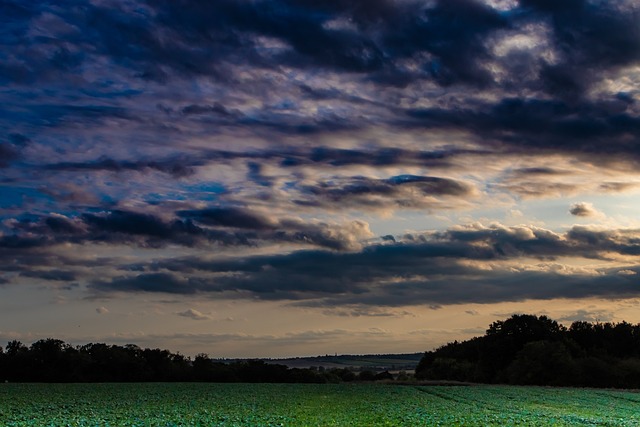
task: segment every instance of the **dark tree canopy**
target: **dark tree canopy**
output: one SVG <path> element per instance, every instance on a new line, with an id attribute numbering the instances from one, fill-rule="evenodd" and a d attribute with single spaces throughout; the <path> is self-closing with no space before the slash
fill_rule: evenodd
<path id="1" fill-rule="evenodd" d="M 491 324 L 484 335 L 462 342 L 453 342 L 425 354 L 416 369 L 416 377 L 420 379 L 465 381 L 472 382 L 575 386 L 640 388 L 640 324 L 634 325 L 626 322 L 616 323 L 591 323 L 577 320 L 568 328 L 545 316 L 521 314 Z"/>
<path id="2" fill-rule="evenodd" d="M 133 344 L 128 344 L 123 346 L 100 343 L 91 343 L 75 347 L 57 339 L 50 338 L 37 341 L 28 347 L 16 340 L 9 342 L 6 347 L 6 351 L 0 351 L 0 381 L 21 382 L 130 382 L 165 381 L 247 382 L 316 383 L 354 381 L 369 381 L 389 379 L 391 374 L 369 372 L 363 375 L 359 375 L 351 369 L 300 369 L 260 360 L 238 360 L 228 361 L 212 359 L 206 354 L 197 354 L 193 360 L 178 353 L 172 353 L 168 350 L 141 348 Z"/>

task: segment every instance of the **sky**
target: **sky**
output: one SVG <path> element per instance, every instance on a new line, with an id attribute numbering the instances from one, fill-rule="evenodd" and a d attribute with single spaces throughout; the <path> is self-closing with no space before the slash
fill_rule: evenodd
<path id="1" fill-rule="evenodd" d="M 187 355 L 206 353 L 213 357 L 278 357 L 311 355 L 422 352 L 453 341 L 482 335 L 490 323 L 517 313 L 546 315 L 569 326 L 575 320 L 640 323 L 640 8 L 635 0 L 87 0 L 45 1 L 0 0 L 0 346 L 15 338 L 27 344 L 50 336 L 75 345 L 98 342 L 167 349 Z"/>

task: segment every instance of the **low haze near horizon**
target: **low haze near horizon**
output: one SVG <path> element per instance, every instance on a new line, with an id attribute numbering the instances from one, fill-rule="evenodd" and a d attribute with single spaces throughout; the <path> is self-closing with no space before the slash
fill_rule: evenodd
<path id="1" fill-rule="evenodd" d="M 0 346 L 13 339 L 28 343 L 51 336 L 73 344 L 102 342 L 164 348 L 190 355 L 205 352 L 214 357 L 273 357 L 327 354 L 402 353 L 425 351 L 445 343 L 483 334 L 490 323 L 517 313 L 544 314 L 567 325 L 576 320 L 640 322 L 640 25 L 640 12 L 635 1 L 452 0 L 219 0 L 207 2 L 180 0 L 72 0 L 60 2 L 4 0 L 0 6 Z"/>

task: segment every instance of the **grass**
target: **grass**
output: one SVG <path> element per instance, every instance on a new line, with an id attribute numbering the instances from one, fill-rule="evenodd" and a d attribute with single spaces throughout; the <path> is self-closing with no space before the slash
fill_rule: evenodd
<path id="1" fill-rule="evenodd" d="M 386 384 L 255 384 L 146 383 L 142 384 L 0 384 L 0 425 L 5 426 L 298 426 L 500 426 L 508 425 L 531 426 L 640 426 L 640 394 L 634 392 L 559 388 L 491 386 L 406 386 Z"/>

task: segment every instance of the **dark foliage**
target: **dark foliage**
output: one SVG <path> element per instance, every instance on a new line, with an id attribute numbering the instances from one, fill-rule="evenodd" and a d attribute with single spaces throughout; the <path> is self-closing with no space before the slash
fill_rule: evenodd
<path id="1" fill-rule="evenodd" d="M 143 349 L 131 343 L 123 346 L 94 343 L 74 347 L 59 340 L 50 338 L 37 341 L 28 347 L 15 340 L 8 343 L 4 351 L 0 348 L 0 380 L 14 382 L 179 382 L 191 381 L 208 382 L 288 383 L 315 383 L 380 380 L 389 378 L 390 374 L 386 372 L 378 374 L 370 371 L 363 375 L 358 375 L 352 370 L 346 368 L 338 369 L 307 369 L 293 368 L 261 360 L 242 360 L 224 361 L 213 359 L 205 354 L 199 354 L 193 359 L 161 349 Z"/>
<path id="2" fill-rule="evenodd" d="M 568 329 L 545 316 L 515 315 L 506 320 L 494 322 L 488 329 L 485 335 L 462 342 L 453 342 L 425 354 L 416 369 L 416 378 L 421 379 L 533 385 L 578 386 L 640 388 L 640 324 L 633 325 L 626 322 L 616 323 L 602 323 L 574 322 Z"/>

